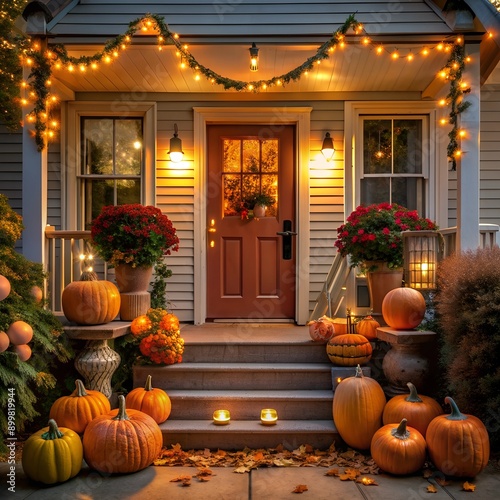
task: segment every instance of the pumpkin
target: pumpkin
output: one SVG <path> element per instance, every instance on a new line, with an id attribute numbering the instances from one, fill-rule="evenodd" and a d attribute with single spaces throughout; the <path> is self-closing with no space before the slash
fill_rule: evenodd
<path id="1" fill-rule="evenodd" d="M 389 327 L 400 330 L 410 330 L 415 328 L 420 324 L 424 317 L 426 309 L 425 299 L 421 293 L 414 289 L 406 287 L 401 287 L 389 291 L 385 296 L 382 302 L 382 312 L 383 318 Z"/>
<path id="2" fill-rule="evenodd" d="M 5 276 L 1 275 L 0 276 L 0 301 L 5 299 L 10 293 L 11 289 L 11 286 L 9 281 Z"/>
<path id="3" fill-rule="evenodd" d="M 374 433 L 382 426 L 382 415 L 386 400 L 382 387 L 375 379 L 364 377 L 360 365 L 357 365 L 355 376 L 346 378 L 339 383 L 334 392 L 333 405 L 333 417 L 334 423 L 341 437 L 347 445 L 357 449 L 364 450 L 369 450 Z"/>
<path id="4" fill-rule="evenodd" d="M 125 405 L 125 396 L 118 396 L 119 408 L 108 413 L 97 417 L 90 423 L 85 430 L 83 438 L 84 458 L 88 465 L 95 470 L 105 473 L 132 473 L 143 469 L 150 465 L 160 453 L 163 441 L 161 430 L 153 418 L 141 411 L 132 409 L 126 410 Z"/>
<path id="5" fill-rule="evenodd" d="M 424 438 L 418 430 L 406 425 L 407 421 L 404 417 L 399 424 L 393 423 L 385 425 L 376 431 L 372 439 L 370 449 L 371 455 L 376 464 L 383 470 L 391 474 L 400 475 L 411 474 L 417 471 L 423 467 L 426 457 L 426 443 Z"/>
<path id="6" fill-rule="evenodd" d="M 335 331 L 334 335 L 338 335 L 350 333 L 348 330 L 347 319 L 348 318 L 332 318 L 331 320 L 334 326 Z"/>
<path id="7" fill-rule="evenodd" d="M 1 331 L 0 332 L 0 353 L 5 351 L 9 346 L 10 342 L 10 340 L 8 336 L 5 332 Z"/>
<path id="8" fill-rule="evenodd" d="M 43 298 L 43 292 L 40 287 L 39 287 L 35 285 L 30 290 L 30 294 L 33 298 L 36 303 L 41 303 L 41 302 Z"/>
<path id="9" fill-rule="evenodd" d="M 12 349 L 18 356 L 21 361 L 26 361 L 31 357 L 32 353 L 32 351 L 29 345 L 25 344 L 20 344 L 22 345 L 14 345 Z"/>
<path id="10" fill-rule="evenodd" d="M 436 468 L 446 475 L 472 478 L 482 471 L 488 463 L 490 450 L 488 431 L 482 421 L 473 415 L 463 414 L 459 411 L 458 407 L 451 397 L 446 397 L 444 402 L 451 406 L 451 413 L 447 415 L 441 415 L 433 419 L 427 428 L 426 439 L 429 455 Z"/>
<path id="11" fill-rule="evenodd" d="M 362 335 L 371 341 L 377 339 L 377 329 L 382 325 L 370 315 L 368 315 L 360 320 L 360 321 L 356 323 L 356 333 Z"/>
<path id="12" fill-rule="evenodd" d="M 82 468 L 83 451 L 82 442 L 80 436 L 72 430 L 62 427 L 58 427 L 56 421 L 50 419 L 47 427 L 40 430 L 30 436 L 23 445 L 22 454 L 22 465 L 25 475 L 33 480 L 47 484 L 51 484 L 63 482 L 77 475 Z"/>
<path id="13" fill-rule="evenodd" d="M 333 320 L 327 316 L 323 316 L 316 320 L 308 321 L 307 325 L 309 328 L 309 334 L 313 341 L 320 342 L 327 342 L 330 338 L 336 334 L 335 332 Z"/>
<path id="14" fill-rule="evenodd" d="M 107 323 L 115 319 L 120 310 L 120 305 L 121 301 L 119 292 L 116 286 L 112 282 L 105 280 L 98 280 L 96 273 L 86 271 L 82 273 L 80 281 L 76 281 L 69 284 L 64 288 L 62 295 L 62 307 L 64 314 L 68 320 L 82 325 L 94 325 Z"/>
<path id="15" fill-rule="evenodd" d="M 410 395 L 403 394 L 392 397 L 387 403 L 384 409 L 383 420 L 384 424 L 396 423 L 400 422 L 403 417 L 407 418 L 408 425 L 418 430 L 425 439 L 428 424 L 436 417 L 444 413 L 439 403 L 431 397 L 418 394 L 415 386 L 410 381 L 407 384 L 410 390 Z"/>
<path id="16" fill-rule="evenodd" d="M 326 347 L 327 353 L 332 363 L 341 366 L 355 366 L 359 364 L 366 364 L 371 358 L 373 349 L 367 338 L 358 334 L 342 334 L 344 335 L 333 336 L 328 342 Z"/>
<path id="17" fill-rule="evenodd" d="M 99 391 L 93 390 L 86 390 L 81 380 L 75 380 L 76 389 L 68 396 L 63 396 L 54 401 L 50 410 L 49 417 L 56 420 L 62 425 L 71 429 L 80 434 L 82 434 L 90 421 L 96 417 L 111 410 L 110 402 L 106 396 Z"/>
<path id="18" fill-rule="evenodd" d="M 32 340 L 33 336 L 33 330 L 31 326 L 27 323 L 23 321 L 16 321 L 11 324 L 6 332 L 9 338 L 11 343 L 15 345 L 19 345 L 26 344 Z"/>
<path id="19" fill-rule="evenodd" d="M 168 419 L 171 411 L 171 400 L 165 391 L 159 388 L 153 388 L 151 375 L 148 375 L 146 381 L 145 387 L 136 388 L 126 395 L 126 407 L 132 409 L 139 410 L 149 415 L 159 424 Z"/>

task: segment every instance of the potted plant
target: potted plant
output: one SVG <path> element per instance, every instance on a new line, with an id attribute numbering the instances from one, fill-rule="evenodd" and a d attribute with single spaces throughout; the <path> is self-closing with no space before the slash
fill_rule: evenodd
<path id="1" fill-rule="evenodd" d="M 264 217 L 265 215 L 266 208 L 272 206 L 276 201 L 274 197 L 264 192 L 259 193 L 255 194 L 247 198 L 246 203 L 249 207 L 253 207 L 253 213 L 255 217 Z"/>

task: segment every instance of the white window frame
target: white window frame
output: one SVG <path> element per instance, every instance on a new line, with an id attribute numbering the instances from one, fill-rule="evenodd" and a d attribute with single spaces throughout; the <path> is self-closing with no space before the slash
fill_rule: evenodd
<path id="1" fill-rule="evenodd" d="M 143 119 L 143 128 L 144 168 L 141 180 L 141 202 L 145 205 L 155 205 L 156 199 L 155 173 L 156 169 L 156 125 L 157 111 L 155 102 L 143 102 L 139 103 L 125 102 L 118 106 L 116 101 L 108 102 L 75 101 L 67 104 L 66 146 L 61 160 L 63 177 L 61 185 L 65 186 L 62 208 L 66 212 L 62 214 L 62 220 L 66 223 L 66 228 L 84 230 L 84 221 L 83 208 L 76 205 L 82 201 L 78 191 L 79 187 L 78 173 L 82 171 L 81 160 L 81 117 L 139 117 Z"/>

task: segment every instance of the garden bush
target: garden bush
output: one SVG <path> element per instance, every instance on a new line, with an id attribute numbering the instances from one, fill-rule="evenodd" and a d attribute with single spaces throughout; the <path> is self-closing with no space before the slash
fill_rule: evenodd
<path id="1" fill-rule="evenodd" d="M 481 249 L 452 256 L 443 260 L 439 267 L 438 276 L 438 288 L 435 301 L 441 336 L 440 360 L 445 378 L 444 393 L 454 398 L 462 412 L 475 415 L 483 421 L 488 430 L 493 449 L 500 450 L 500 365 L 499 361 L 500 349 L 500 247 L 489 249 Z"/>

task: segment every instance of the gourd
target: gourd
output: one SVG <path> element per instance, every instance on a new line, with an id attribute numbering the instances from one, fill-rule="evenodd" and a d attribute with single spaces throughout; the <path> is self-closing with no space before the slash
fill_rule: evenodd
<path id="1" fill-rule="evenodd" d="M 376 464 L 383 470 L 391 474 L 400 475 L 410 474 L 415 472 L 423 467 L 426 456 L 426 443 L 424 438 L 418 430 L 407 425 L 407 421 L 404 417 L 399 424 L 393 423 L 385 425 L 376 431 L 372 439 L 370 449 L 371 455 Z"/>
<path id="2" fill-rule="evenodd" d="M 118 314 L 120 310 L 120 295 L 117 287 L 109 281 L 103 280 L 98 280 L 97 276 L 94 272 L 84 271 L 81 276 L 80 281 L 76 281 L 69 284 L 64 288 L 62 295 L 62 307 L 64 314 L 68 320 L 82 325 L 94 325 L 107 323 L 113 320 Z"/>
<path id="3" fill-rule="evenodd" d="M 25 475 L 33 480 L 47 484 L 51 484 L 63 482 L 77 475 L 82 468 L 83 450 L 80 436 L 72 430 L 64 427 L 58 427 L 56 421 L 50 419 L 47 426 L 29 437 L 23 445 L 22 456 L 22 465 Z"/>
<path id="4" fill-rule="evenodd" d="M 64 426 L 70 428 L 79 434 L 84 432 L 89 422 L 98 416 L 111 410 L 110 402 L 106 396 L 99 391 L 85 389 L 83 382 L 77 379 L 75 383 L 76 387 L 71 395 L 58 398 L 51 407 L 49 417 L 59 422 Z"/>
<path id="5" fill-rule="evenodd" d="M 333 321 L 332 319 L 326 316 L 322 316 L 317 320 L 308 321 L 307 325 L 309 328 L 309 333 L 313 341 L 320 342 L 327 342 L 330 338 L 336 334 Z"/>
<path id="6" fill-rule="evenodd" d="M 431 397 L 418 394 L 415 386 L 410 381 L 407 384 L 410 390 L 410 395 L 403 394 L 392 397 L 387 403 L 384 409 L 383 418 L 383 423 L 387 424 L 400 422 L 403 417 L 407 418 L 408 425 L 418 430 L 425 439 L 428 424 L 436 417 L 444 413 L 439 403 Z"/>
<path id="7" fill-rule="evenodd" d="M 328 342 L 326 348 L 327 353 L 332 363 L 341 366 L 353 366 L 365 364 L 371 359 L 373 349 L 367 338 L 358 334 L 345 334 L 332 337 Z"/>
<path id="8" fill-rule="evenodd" d="M 485 426 L 482 421 L 473 415 L 463 414 L 459 411 L 458 407 L 451 397 L 446 397 L 444 402 L 451 406 L 451 413 L 447 415 L 441 415 L 433 419 L 427 428 L 426 439 L 429 455 L 436 468 L 446 475 L 461 477 L 474 477 L 484 469 L 488 463 L 490 450 L 489 437 Z"/>
<path id="9" fill-rule="evenodd" d="M 85 430 L 83 438 L 84 458 L 88 465 L 99 472 L 108 473 L 132 473 L 143 469 L 150 465 L 160 453 L 163 440 L 161 430 L 153 418 L 143 412 L 133 409 L 125 410 L 125 397 L 121 394 L 118 398 L 119 408 L 108 413 L 97 417 L 90 423 Z"/>
<path id="10" fill-rule="evenodd" d="M 21 361 L 26 361 L 31 357 L 32 353 L 31 347 L 26 344 L 22 344 L 20 345 L 13 345 L 12 349 L 18 356 Z"/>
<path id="11" fill-rule="evenodd" d="M 10 340 L 8 336 L 5 332 L 1 331 L 0 332 L 0 353 L 5 351 L 9 346 L 10 344 Z"/>
<path id="12" fill-rule="evenodd" d="M 424 317 L 426 308 L 425 300 L 422 294 L 417 290 L 407 287 L 401 287 L 389 291 L 385 296 L 382 302 L 382 314 L 384 319 L 388 326 L 395 329 L 410 330 L 416 328 L 422 321 Z"/>
<path id="13" fill-rule="evenodd" d="M 340 435 L 347 445 L 357 449 L 364 450 L 369 449 L 374 434 L 382 425 L 382 415 L 386 400 L 382 387 L 375 379 L 364 377 L 359 364 L 356 368 L 355 376 L 346 378 L 340 382 L 335 391 L 333 401 L 333 420 Z"/>
<path id="14" fill-rule="evenodd" d="M 0 301 L 5 299 L 10 293 L 11 289 L 11 286 L 9 281 L 5 276 L 1 275 L 0 276 Z"/>
<path id="15" fill-rule="evenodd" d="M 11 324 L 6 332 L 9 338 L 11 343 L 15 345 L 19 345 L 26 344 L 32 340 L 33 336 L 33 330 L 31 326 L 27 323 L 23 321 L 16 321 Z"/>
<path id="16" fill-rule="evenodd" d="M 140 387 L 134 389 L 128 393 L 125 399 L 127 408 L 142 411 L 150 416 L 159 424 L 167 420 L 171 412 L 171 400 L 165 391 L 159 388 L 153 388 L 151 375 L 148 374 L 144 388 Z"/>
<path id="17" fill-rule="evenodd" d="M 356 325 L 356 333 L 362 335 L 371 341 L 377 339 L 376 330 L 382 325 L 370 315 L 368 315 L 359 321 Z"/>

